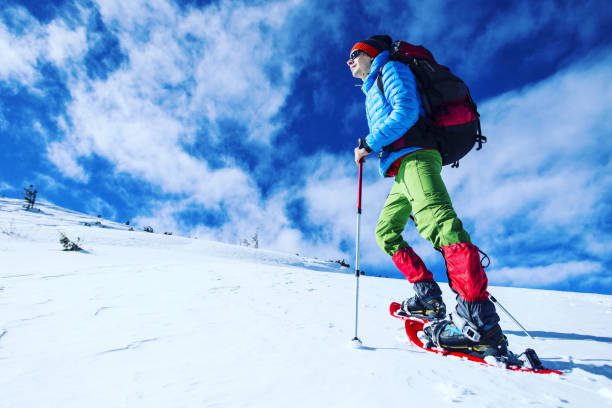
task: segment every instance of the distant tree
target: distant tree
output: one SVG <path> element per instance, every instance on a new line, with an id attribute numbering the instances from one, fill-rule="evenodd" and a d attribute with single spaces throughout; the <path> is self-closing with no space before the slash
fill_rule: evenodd
<path id="1" fill-rule="evenodd" d="M 152 233 L 154 232 L 153 228 L 149 226 L 147 226 L 143 228 L 143 231 L 147 232 Z"/>
<path id="2" fill-rule="evenodd" d="M 249 239 L 245 238 L 241 240 L 239 244 L 242 246 L 258 248 L 259 246 L 258 235 L 257 231 L 256 231 L 254 236 Z"/>
<path id="3" fill-rule="evenodd" d="M 24 188 L 25 194 L 24 198 L 26 202 L 24 206 L 25 209 L 33 209 L 35 204 L 37 194 L 37 190 L 34 189 L 32 184 L 31 186 L 30 184 L 29 188 Z"/>
<path id="4" fill-rule="evenodd" d="M 98 220 L 94 221 L 96 222 L 83 222 L 83 225 L 86 226 L 90 227 L 92 226 L 96 226 L 104 228 L 106 228 L 107 227 L 103 226 L 102 222 Z"/>
<path id="5" fill-rule="evenodd" d="M 81 251 L 82 249 L 79 244 L 81 243 L 80 241 L 80 237 L 77 237 L 77 241 L 76 243 L 70 240 L 65 234 L 60 232 L 60 240 L 59 240 L 62 245 L 64 249 L 64 251 Z"/>
<path id="6" fill-rule="evenodd" d="M 30 202 L 32 197 L 33 191 L 34 190 L 33 185 L 29 185 L 31 186 L 28 188 L 24 188 L 25 194 L 24 198 L 28 204 Z"/>
<path id="7" fill-rule="evenodd" d="M 126 221 L 125 225 L 129 225 L 128 226 L 130 225 L 130 221 L 128 221 L 130 220 Z"/>

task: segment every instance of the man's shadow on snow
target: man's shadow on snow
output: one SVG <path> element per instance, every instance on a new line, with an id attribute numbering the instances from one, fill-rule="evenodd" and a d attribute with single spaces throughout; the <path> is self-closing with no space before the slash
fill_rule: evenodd
<path id="1" fill-rule="evenodd" d="M 612 337 L 604 337 L 589 335 L 585 335 L 573 333 L 560 333 L 556 332 L 536 331 L 529 331 L 530 334 L 535 338 L 563 339 L 564 340 L 586 340 L 602 342 L 607 343 L 612 343 Z M 520 331 L 512 331 L 504 330 L 504 333 L 525 337 L 527 336 L 524 332 Z"/>
<path id="2" fill-rule="evenodd" d="M 559 361 L 555 361 L 555 359 L 547 359 L 545 364 L 551 368 L 563 371 L 571 371 L 574 369 L 581 369 L 596 375 L 600 375 L 612 380 L 612 366 L 607 364 L 601 365 L 595 365 L 579 363 L 574 362 L 570 357 L 570 362 Z M 566 340 L 587 340 L 608 343 L 612 343 L 612 337 L 605 337 L 572 333 L 565 333 L 538 331 L 530 331 L 530 334 L 535 338 L 561 339 Z M 505 333 L 525 337 L 527 336 L 523 331 L 504 331 Z M 608 359 L 597 359 L 596 361 L 612 361 Z"/>
<path id="3" fill-rule="evenodd" d="M 595 375 L 600 375 L 612 380 L 612 366 L 607 364 L 601 365 L 596 365 L 580 363 L 577 363 L 570 359 L 570 362 L 560 361 L 555 361 L 555 359 L 545 359 L 544 365 L 549 368 L 554 369 L 565 372 L 569 372 L 575 369 L 581 369 L 584 371 L 591 373 Z"/>

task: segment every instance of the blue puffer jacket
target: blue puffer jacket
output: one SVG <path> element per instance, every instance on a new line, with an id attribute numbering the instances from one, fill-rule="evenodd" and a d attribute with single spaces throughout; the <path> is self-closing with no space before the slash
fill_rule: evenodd
<path id="1" fill-rule="evenodd" d="M 389 59 L 389 51 L 382 51 L 373 61 L 370 73 L 363 84 L 362 89 L 366 96 L 366 110 L 369 128 L 370 132 L 366 138 L 366 142 L 374 152 L 380 152 L 386 146 L 403 136 L 407 130 L 415 124 L 420 114 L 424 115 L 414 76 L 409 67 L 397 61 L 391 61 L 384 65 Z M 395 160 L 409 153 L 421 149 L 417 147 L 410 147 L 394 152 L 383 152 L 380 158 L 380 173 L 384 176 Z M 381 93 L 377 84 L 377 75 L 383 64 L 382 78 L 385 97 Z"/>

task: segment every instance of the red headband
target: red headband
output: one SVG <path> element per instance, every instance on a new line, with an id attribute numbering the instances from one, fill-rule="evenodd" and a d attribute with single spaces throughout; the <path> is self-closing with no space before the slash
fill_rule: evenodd
<path id="1" fill-rule="evenodd" d="M 359 42 L 355 44 L 351 50 L 351 54 L 354 50 L 358 49 L 363 51 L 367 53 L 370 57 L 375 58 L 381 51 L 370 45 L 362 42 Z"/>

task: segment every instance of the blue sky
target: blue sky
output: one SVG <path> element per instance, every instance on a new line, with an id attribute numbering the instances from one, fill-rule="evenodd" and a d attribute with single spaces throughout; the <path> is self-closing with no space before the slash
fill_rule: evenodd
<path id="1" fill-rule="evenodd" d="M 612 143 L 608 137 L 612 132 L 612 10 L 607 1 L 469 1 L 369 1 L 333 2 L 311 0 L 259 1 L 6 1 L 0 10 L 0 194 L 18 198 L 26 185 L 35 184 L 41 197 L 64 207 L 177 234 L 234 243 L 258 233 L 261 247 L 354 263 L 357 168 L 351 158 L 356 139 L 367 134 L 363 95 L 345 63 L 352 44 L 377 33 L 427 46 L 439 61 L 461 76 L 469 85 L 482 115 L 483 131 L 490 141 L 483 151 L 471 153 L 458 169 L 444 168 L 443 174 L 455 205 L 474 242 L 491 257 L 492 266 L 487 270 L 491 284 L 606 293 L 612 294 Z M 373 157 L 365 165 L 361 265 L 368 274 L 398 276 L 391 261 L 374 242 L 374 226 L 392 180 L 379 178 Z M 440 280 L 445 280 L 443 260 L 411 227 L 405 236 Z"/>

